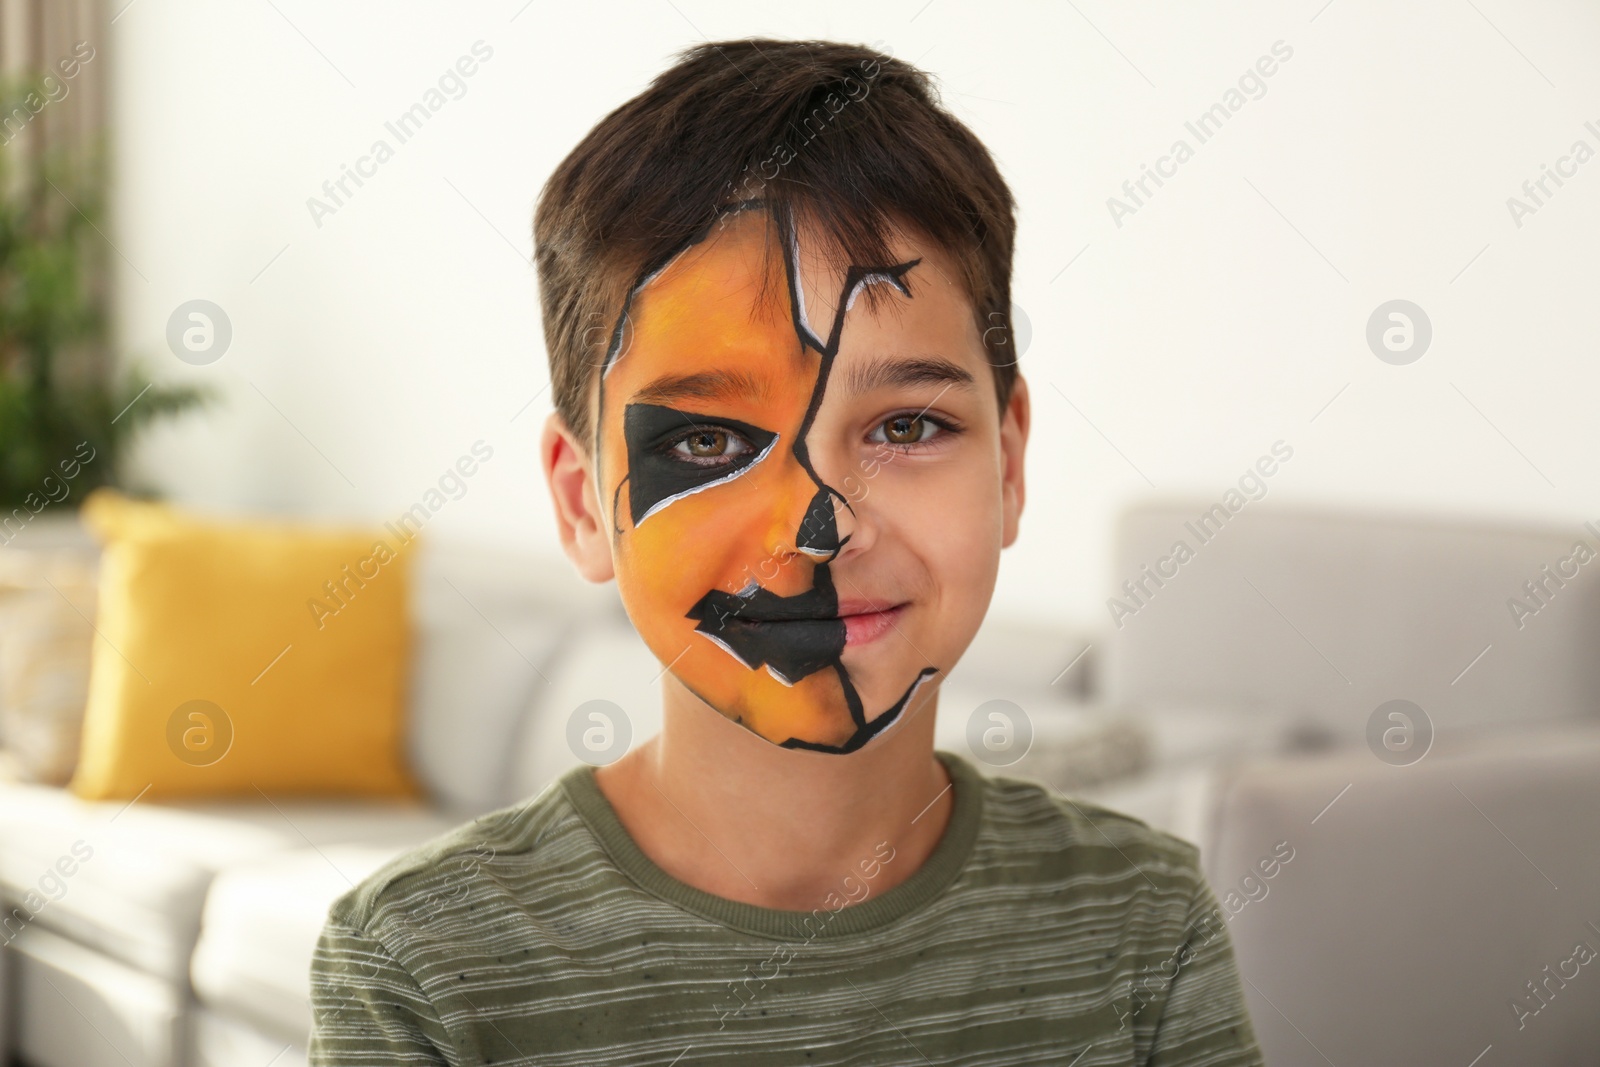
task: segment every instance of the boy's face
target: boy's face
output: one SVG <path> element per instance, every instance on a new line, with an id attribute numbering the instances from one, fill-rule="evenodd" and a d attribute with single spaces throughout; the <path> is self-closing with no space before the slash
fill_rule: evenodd
<path id="1" fill-rule="evenodd" d="M 808 251 L 807 230 L 791 232 L 760 206 L 729 213 L 636 290 L 597 389 L 595 477 L 621 595 L 632 622 L 674 680 L 725 716 L 776 744 L 835 752 L 853 751 L 902 718 L 918 688 L 954 663 L 975 634 L 993 590 L 1000 548 L 1012 540 L 1021 499 L 1021 433 L 1015 404 L 1003 423 L 971 305 L 944 250 L 900 232 L 891 263 L 844 273 Z M 870 284 L 885 297 L 875 315 L 859 291 Z"/>

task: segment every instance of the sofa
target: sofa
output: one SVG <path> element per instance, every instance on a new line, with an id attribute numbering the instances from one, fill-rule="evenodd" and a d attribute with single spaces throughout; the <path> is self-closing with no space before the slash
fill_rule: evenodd
<path id="1" fill-rule="evenodd" d="M 1462 1063 L 1547 1063 L 1592 1063 L 1600 1036 L 1600 965 L 1573 964 L 1575 941 L 1600 947 L 1599 850 L 1586 843 L 1600 808 L 1599 597 L 1586 567 L 1519 620 L 1505 606 L 1543 566 L 1568 557 L 1586 531 L 1249 505 L 1178 565 L 1170 550 L 1208 503 L 1180 500 L 1134 506 L 1118 522 L 1111 592 L 1138 597 L 1087 633 L 994 614 L 942 689 L 936 742 L 991 773 L 1030 777 L 1195 841 L 1224 909 L 1268 1063 Z M 0 1029 L 8 1054 L 33 1067 L 101 1066 L 283 1067 L 306 1062 L 309 957 L 330 902 L 394 855 L 475 816 L 534 796 L 580 759 L 567 743 L 569 716 L 585 701 L 604 698 L 623 708 L 636 741 L 658 730 L 657 664 L 629 627 L 611 588 L 581 584 L 562 560 L 429 543 L 419 557 L 411 607 L 416 648 L 407 720 L 411 762 L 429 792 L 425 802 L 236 800 L 176 803 L 80 801 L 61 789 L 15 781 L 0 784 L 0 893 L 8 905 L 48 884 L 48 903 L 0 949 Z M 1403 697 L 1425 711 L 1428 749 L 1397 756 L 1368 738 L 1378 705 Z M 973 742 L 996 709 L 1022 720 L 1027 744 L 999 755 Z"/>
<path id="2" fill-rule="evenodd" d="M 1387 515 L 1251 503 L 1214 530 L 1198 525 L 1213 505 L 1195 501 L 1137 506 L 1118 522 L 1113 588 L 1153 570 L 1186 538 L 1194 553 L 1162 587 L 1147 579 L 1138 610 L 1106 636 L 1097 700 L 1137 715 L 1160 740 L 1149 770 L 1087 794 L 1197 842 L 1207 877 L 1223 902 L 1254 1026 L 1271 1065 L 1590 1065 L 1600 1062 L 1600 959 L 1582 965 L 1580 945 L 1600 953 L 1600 562 L 1600 532 L 1590 523 L 1542 526 L 1422 515 Z M 1393 701 L 1406 701 L 1408 722 L 1392 719 Z M 1295 858 L 1275 863 L 1280 844 Z"/>

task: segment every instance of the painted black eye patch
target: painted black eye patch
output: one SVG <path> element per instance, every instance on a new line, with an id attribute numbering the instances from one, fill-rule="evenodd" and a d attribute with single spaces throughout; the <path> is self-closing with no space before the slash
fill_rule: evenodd
<path id="1" fill-rule="evenodd" d="M 647 404 L 628 404 L 624 410 L 624 434 L 628 458 L 628 490 L 632 522 L 635 527 L 660 508 L 680 498 L 735 477 L 766 456 L 777 440 L 778 434 L 732 419 L 699 415 L 669 407 Z M 717 465 L 701 466 L 674 458 L 664 446 L 687 431 L 703 427 L 707 429 L 727 428 L 741 435 L 751 446 L 750 450 Z"/>

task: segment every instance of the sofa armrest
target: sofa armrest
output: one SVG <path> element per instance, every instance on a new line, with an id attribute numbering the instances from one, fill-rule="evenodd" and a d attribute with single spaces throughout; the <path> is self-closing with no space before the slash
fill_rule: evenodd
<path id="1" fill-rule="evenodd" d="M 1270 1063 L 1468 1064 L 1492 1043 L 1498 1063 L 1576 1063 L 1600 1047 L 1600 852 L 1594 845 L 1594 828 L 1600 824 L 1600 727 L 1571 726 L 1439 740 L 1425 758 L 1409 766 L 1390 766 L 1363 748 L 1315 758 L 1262 760 L 1231 770 L 1216 797 L 1216 840 L 1201 858 L 1226 914 L 1262 1049 Z"/>

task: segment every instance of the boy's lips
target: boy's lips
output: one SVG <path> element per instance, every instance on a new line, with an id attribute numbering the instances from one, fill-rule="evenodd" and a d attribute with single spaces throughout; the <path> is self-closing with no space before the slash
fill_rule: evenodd
<path id="1" fill-rule="evenodd" d="M 707 593 L 685 615 L 698 623 L 695 630 L 726 649 L 751 669 L 766 667 L 787 685 L 835 664 L 846 643 L 845 625 L 837 615 L 837 601 L 830 587 L 815 587 L 799 594 L 783 596 L 756 585 L 735 595 L 717 589 Z"/>
<path id="2" fill-rule="evenodd" d="M 760 587 L 753 587 L 739 594 L 711 591 L 686 614 L 698 623 L 696 629 L 734 654 L 749 667 L 767 666 L 789 685 L 829 665 L 846 647 L 864 645 L 877 639 L 895 626 L 909 603 L 877 599 L 836 600 L 831 587 L 814 588 L 793 596 L 782 596 Z"/>
<path id="3" fill-rule="evenodd" d="M 846 627 L 846 647 L 852 647 L 869 643 L 881 637 L 897 626 L 908 605 L 904 603 L 892 605 L 842 603 L 838 613 Z"/>

